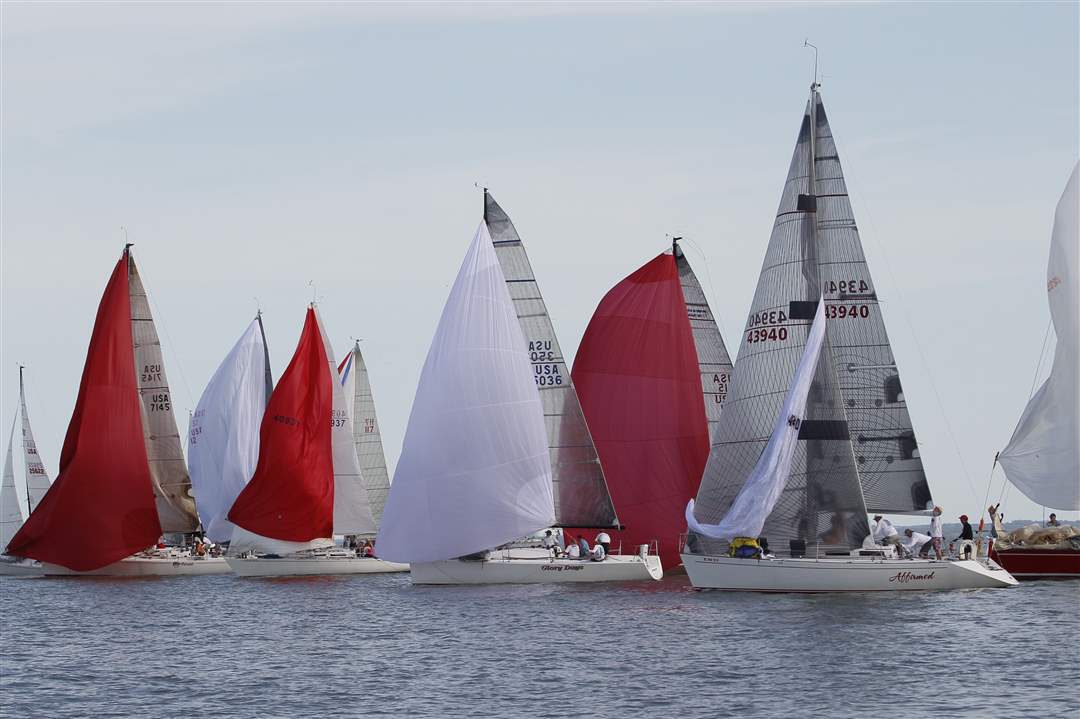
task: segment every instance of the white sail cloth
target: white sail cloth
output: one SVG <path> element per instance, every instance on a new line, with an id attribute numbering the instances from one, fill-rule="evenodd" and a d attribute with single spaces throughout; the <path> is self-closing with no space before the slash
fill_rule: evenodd
<path id="1" fill-rule="evenodd" d="M 268 398 L 265 377 L 266 350 L 257 317 L 251 323 L 218 368 L 201 396 L 191 420 L 188 439 L 188 465 L 198 511 L 206 536 L 215 542 L 225 542 L 231 539 L 235 527 L 227 518 L 228 511 L 253 474 L 258 460 L 260 427 Z"/>
<path id="2" fill-rule="evenodd" d="M 15 473 L 13 459 L 13 446 L 18 416 L 13 420 L 5 460 L 2 481 L 0 485 L 0 553 L 4 553 L 10 540 L 21 527 L 26 518 L 26 513 L 21 509 L 24 505 L 16 488 Z"/>
<path id="3" fill-rule="evenodd" d="M 445 560 L 485 550 L 551 525 L 555 519 L 551 469 L 543 409 L 520 325 L 485 223 L 481 223 L 451 290 L 421 374 L 402 449 L 377 539 L 378 556 L 391 561 L 418 562 Z"/>
<path id="4" fill-rule="evenodd" d="M 1006 448 L 1001 451 L 998 458 L 1011 482 L 1032 500 L 1046 507 L 1067 510 L 1080 510 L 1080 421 L 1078 417 L 1078 398 L 1080 394 L 1080 314 L 1078 246 L 1080 242 L 1080 162 L 1074 169 L 1056 209 L 1047 276 L 1048 298 L 1057 341 L 1051 374 L 1028 403 Z"/>
<path id="5" fill-rule="evenodd" d="M 702 524 L 694 517 L 694 500 L 690 499 L 685 512 L 689 530 L 707 537 L 728 540 L 738 537 L 757 537 L 761 532 L 766 519 L 774 508 L 788 480 L 793 456 L 799 440 L 799 429 L 805 414 L 808 394 L 813 381 L 825 336 L 826 326 L 823 301 L 819 301 L 815 317 L 785 400 L 768 442 L 751 473 L 726 514 L 718 524 Z"/>

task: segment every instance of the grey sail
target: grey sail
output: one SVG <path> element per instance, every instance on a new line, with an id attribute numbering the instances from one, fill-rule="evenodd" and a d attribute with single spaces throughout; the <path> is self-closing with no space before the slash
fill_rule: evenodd
<path id="1" fill-rule="evenodd" d="M 389 492 L 390 482 L 368 371 L 357 341 L 342 373 L 342 383 L 346 386 L 353 381 L 353 426 L 355 446 L 361 469 L 363 483 L 366 489 L 376 526 L 381 520 Z M 353 375 L 349 378 L 346 373 Z"/>
<path id="2" fill-rule="evenodd" d="M 569 527 L 615 527 L 618 522 L 595 447 L 589 431 L 566 363 L 523 244 L 511 220 L 485 189 L 484 217 L 527 343 L 527 348 L 544 409 L 551 459 L 557 525 Z"/>
<path id="3" fill-rule="evenodd" d="M 130 249 L 127 256 L 132 329 L 136 375 L 141 403 L 144 435 L 159 519 L 164 533 L 187 533 L 195 531 L 199 523 L 173 408 L 173 403 L 163 362 L 161 348 L 145 291 Z"/>
<path id="4" fill-rule="evenodd" d="M 701 523 L 717 524 L 724 516 L 764 450 L 798 364 L 822 291 L 820 243 L 813 198 L 812 101 L 805 113 L 733 373 L 730 387 L 696 501 L 695 516 Z M 869 531 L 864 500 L 836 366 L 836 353 L 827 334 L 807 401 L 807 407 L 787 484 L 762 530 L 775 551 L 787 551 L 793 542 L 804 542 L 822 552 L 857 548 Z M 723 548 L 699 537 L 693 551 L 718 552 Z M 826 294 L 826 312 L 831 306 Z"/>
<path id="5" fill-rule="evenodd" d="M 676 243 L 673 248 L 687 312 L 693 334 L 700 369 L 706 416 L 708 422 L 710 438 L 714 438 L 721 414 L 723 404 L 726 399 L 731 379 L 732 363 L 718 326 L 702 288 L 680 246 Z"/>

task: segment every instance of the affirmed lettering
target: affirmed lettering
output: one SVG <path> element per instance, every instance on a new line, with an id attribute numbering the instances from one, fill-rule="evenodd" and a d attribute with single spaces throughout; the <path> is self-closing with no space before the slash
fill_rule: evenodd
<path id="1" fill-rule="evenodd" d="M 889 578 L 889 582 L 906 583 L 913 581 L 929 581 L 934 580 L 935 572 L 931 571 L 927 573 L 917 574 L 910 571 L 902 571 Z"/>

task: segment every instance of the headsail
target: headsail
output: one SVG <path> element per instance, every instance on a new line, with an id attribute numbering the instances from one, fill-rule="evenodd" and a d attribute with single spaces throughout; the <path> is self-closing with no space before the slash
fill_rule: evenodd
<path id="1" fill-rule="evenodd" d="M 26 515 L 16 489 L 13 455 L 13 449 L 15 438 L 15 433 L 18 417 L 16 416 L 13 420 L 5 457 L 2 480 L 0 480 L 0 553 L 4 553 L 8 543 L 25 522 Z"/>
<path id="2" fill-rule="evenodd" d="M 625 528 L 612 537 L 627 549 L 657 540 L 662 563 L 672 567 L 680 563 L 678 537 L 684 531 L 683 508 L 696 491 L 709 453 L 709 432 L 694 333 L 688 314 L 680 272 L 671 250 L 650 261 L 614 286 L 600 302 L 589 323 L 575 357 L 573 379 L 612 492 L 612 498 Z"/>
<path id="3" fill-rule="evenodd" d="M 846 197 L 816 198 L 822 185 L 815 179 L 815 163 L 831 169 L 823 183 L 835 191 L 839 167 L 835 160 L 814 152 L 814 118 L 821 102 L 815 89 L 805 112 L 729 390 L 695 504 L 694 516 L 700 524 L 716 524 L 725 516 L 765 449 L 807 340 L 819 300 L 824 295 L 824 312 L 828 320 L 839 314 L 838 287 L 832 288 L 833 267 L 821 259 L 826 243 L 835 262 L 839 245 L 851 251 L 858 245 L 854 225 L 838 223 L 819 238 L 820 210 L 833 219 L 837 213 L 830 203 L 847 203 Z M 834 335 L 847 344 L 872 310 L 868 308 L 828 323 L 824 347 L 807 400 L 807 408 L 786 486 L 764 525 L 764 534 L 781 550 L 791 539 L 825 547 L 850 548 L 859 546 L 869 530 L 853 445 L 865 454 L 864 443 L 875 439 L 866 435 L 865 421 L 857 427 L 849 422 L 847 411 L 870 406 L 874 417 L 898 417 L 883 400 L 879 409 L 870 397 L 882 387 L 866 386 L 863 395 L 842 396 L 836 377 L 855 355 L 852 347 L 838 353 L 830 346 Z M 877 483 L 881 473 L 868 472 L 867 483 Z M 887 344 L 873 352 L 888 352 L 892 366 Z M 868 282 L 864 273 L 855 280 Z M 899 450 L 898 441 L 888 446 Z"/>
<path id="4" fill-rule="evenodd" d="M 159 518 L 164 532 L 193 532 L 198 524 L 198 519 L 173 408 L 173 401 L 164 366 L 160 343 L 151 313 L 149 303 L 134 260 L 129 250 L 127 254 L 132 331 L 139 395 L 142 403 L 145 444 L 153 479 Z"/>
<path id="5" fill-rule="evenodd" d="M 356 452 L 359 460 L 363 482 L 368 494 L 372 514 L 377 525 L 381 520 L 389 491 L 390 483 L 369 376 L 359 345 L 357 340 L 355 346 L 338 367 L 338 373 L 351 414 Z"/>
<path id="6" fill-rule="evenodd" d="M 58 476 L 38 506 L 9 545 L 9 553 L 63 565 L 77 571 L 93 570 L 110 564 L 156 543 L 161 533 L 143 431 L 143 423 L 134 358 L 128 274 L 128 254 L 126 249 L 111 276 L 99 306 L 76 403 L 61 454 Z"/>
<path id="7" fill-rule="evenodd" d="M 1049 301 L 1057 342 L 1050 376 L 1028 403 L 1008 444 L 998 457 L 1010 481 L 1032 500 L 1044 506 L 1066 510 L 1080 510 L 1080 423 L 1077 400 L 1080 393 L 1080 300 L 1077 293 L 1080 282 L 1080 248 L 1080 184 L 1078 163 L 1074 168 L 1055 213 L 1047 278 Z"/>
<path id="8" fill-rule="evenodd" d="M 484 194 L 484 217 L 521 326 L 532 367 L 534 379 L 543 403 L 555 491 L 556 521 L 560 526 L 579 527 L 605 527 L 619 524 L 608 490 L 600 462 L 549 315 L 521 239 L 508 216 L 485 189 Z"/>
<path id="9" fill-rule="evenodd" d="M 229 551 L 237 553 L 249 550 L 277 553 L 287 553 L 332 544 L 334 512 L 334 458 L 331 422 L 334 383 L 328 372 L 329 362 L 314 309 L 309 307 L 301 336 L 293 357 L 272 393 L 261 423 L 258 461 L 254 475 L 237 497 L 227 517 L 235 526 Z"/>
<path id="10" fill-rule="evenodd" d="M 40 458 L 30 424 L 26 400 L 22 365 L 19 369 L 20 404 L 23 457 L 23 467 L 26 493 L 27 511 L 27 516 L 33 511 L 47 492 L 50 486 L 50 481 L 46 470 Z"/>
<path id="11" fill-rule="evenodd" d="M 255 471 L 259 452 L 259 432 L 269 395 L 266 379 L 267 352 L 260 317 L 255 317 L 218 368 L 201 396 L 191 420 L 188 441 L 188 462 L 197 505 L 205 534 L 214 542 L 225 542 L 231 539 L 233 526 L 226 516 L 234 501 Z"/>
<path id="12" fill-rule="evenodd" d="M 451 290 L 421 374 L 400 457 L 376 543 L 381 558 L 402 562 L 443 561 L 495 547 L 550 525 L 555 520 L 551 468 L 541 400 L 524 351 L 524 337 L 485 223 L 481 223 Z"/>

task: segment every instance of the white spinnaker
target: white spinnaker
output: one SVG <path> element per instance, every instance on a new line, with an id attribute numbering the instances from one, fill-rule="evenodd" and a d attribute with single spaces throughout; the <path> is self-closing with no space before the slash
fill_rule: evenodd
<path id="1" fill-rule="evenodd" d="M 555 518 L 551 465 L 543 410 L 518 318 L 485 223 L 481 223 L 451 290 L 421 374 L 400 457 L 378 536 L 377 547 L 380 558 L 402 562 L 423 562 L 450 559 L 494 547 L 551 525 Z"/>
<path id="2" fill-rule="evenodd" d="M 1077 403 L 1080 391 L 1080 297 L 1077 290 L 1080 285 L 1080 183 L 1077 163 L 1056 208 L 1047 276 L 1048 296 L 1057 342 L 1050 376 L 1028 403 L 1007 447 L 998 456 L 1009 480 L 1032 500 L 1046 507 L 1069 510 L 1080 510 L 1080 422 Z"/>
<path id="3" fill-rule="evenodd" d="M 8 543 L 15 534 L 21 527 L 26 518 L 26 514 L 16 490 L 13 456 L 13 444 L 15 440 L 15 431 L 18 421 L 18 415 L 13 420 L 4 465 L 3 476 L 0 482 L 0 553 L 5 552 Z"/>
<path id="4" fill-rule="evenodd" d="M 315 307 L 315 315 L 328 360 L 328 368 L 333 395 L 333 408 L 331 421 L 334 474 L 334 507 L 333 530 L 335 534 L 347 535 L 362 534 L 374 534 L 377 529 L 361 474 L 361 470 L 356 451 L 350 405 L 353 398 L 347 399 L 338 377 L 334 353 L 328 339 L 318 307 Z"/>
<path id="5" fill-rule="evenodd" d="M 201 396 L 191 420 L 188 441 L 188 464 L 196 502 L 205 533 L 213 542 L 225 542 L 231 539 L 235 527 L 227 518 L 229 510 L 237 497 L 254 473 L 258 460 L 260 428 L 268 398 L 265 378 L 266 350 L 257 317 L 251 323 L 218 368 Z"/>
<path id="6" fill-rule="evenodd" d="M 685 513 L 689 529 L 710 538 L 728 540 L 738 537 L 759 537 L 766 519 L 772 511 L 788 480 L 795 451 L 799 441 L 799 429 L 806 413 L 807 397 L 813 382 L 826 331 L 826 324 L 823 301 L 819 301 L 815 317 L 780 414 L 777 418 L 769 440 L 756 465 L 724 517 L 716 524 L 701 524 L 694 516 L 694 499 L 690 500 Z"/>

